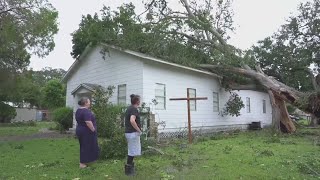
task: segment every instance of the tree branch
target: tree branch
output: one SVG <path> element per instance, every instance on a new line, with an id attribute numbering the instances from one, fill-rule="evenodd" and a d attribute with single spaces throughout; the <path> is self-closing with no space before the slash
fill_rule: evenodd
<path id="1" fill-rule="evenodd" d="M 22 10 L 27 9 L 35 7 L 31 5 L 29 6 L 22 7 L 10 8 L 9 9 L 2 11 L 0 11 L 0 15 L 3 14 L 11 12 L 15 10 Z"/>
<path id="2" fill-rule="evenodd" d="M 180 0 L 181 2 L 184 6 L 188 13 L 190 18 L 196 22 L 198 24 L 204 28 L 204 30 L 206 30 L 213 34 L 223 46 L 227 47 L 227 44 L 219 32 L 215 29 L 214 29 L 210 23 L 205 23 L 198 19 L 193 13 L 188 2 L 188 0 Z"/>
<path id="3" fill-rule="evenodd" d="M 316 80 L 316 78 L 313 73 L 312 70 L 308 69 L 308 72 L 313 86 L 314 90 L 316 90 L 320 89 L 320 88 Z"/>
<path id="4" fill-rule="evenodd" d="M 260 90 L 256 84 L 241 85 L 235 84 L 230 84 L 228 87 L 233 90 L 251 90 L 256 91 Z"/>

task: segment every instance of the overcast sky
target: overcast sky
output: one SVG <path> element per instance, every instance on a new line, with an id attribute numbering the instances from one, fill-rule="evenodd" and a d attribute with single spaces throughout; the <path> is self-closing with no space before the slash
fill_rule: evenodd
<path id="1" fill-rule="evenodd" d="M 236 29 L 235 34 L 231 35 L 230 43 L 242 49 L 246 49 L 250 47 L 259 40 L 261 40 L 268 36 L 272 35 L 285 21 L 289 17 L 291 13 L 296 13 L 298 4 L 306 0 L 234 0 L 234 11 L 235 15 L 234 18 Z M 53 52 L 42 60 L 35 56 L 32 57 L 30 67 L 35 70 L 39 70 L 45 67 L 60 68 L 67 70 L 74 61 L 70 54 L 72 47 L 71 36 L 70 34 L 77 29 L 81 19 L 81 16 L 85 14 L 92 14 L 99 11 L 104 5 L 109 6 L 114 9 L 124 3 L 133 2 L 135 5 L 138 13 L 142 11 L 144 7 L 141 0 L 116 0 L 49 0 L 58 11 L 59 13 L 59 31 L 55 38 L 56 47 Z M 179 1 L 177 0 L 168 0 L 171 1 Z"/>

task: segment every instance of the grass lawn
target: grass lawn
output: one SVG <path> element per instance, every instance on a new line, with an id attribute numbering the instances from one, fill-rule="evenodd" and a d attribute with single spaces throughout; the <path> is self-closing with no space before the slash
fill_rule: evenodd
<path id="1" fill-rule="evenodd" d="M 3 136 L 12 136 L 25 135 L 29 135 L 37 133 L 40 129 L 45 128 L 55 127 L 55 123 L 53 122 L 38 122 L 37 121 L 36 126 L 27 126 L 9 127 L 0 127 L 0 137 Z"/>
<path id="2" fill-rule="evenodd" d="M 320 179 L 320 150 L 319 141 L 320 129 L 305 129 L 294 135 L 286 135 L 276 136 L 263 131 L 241 133 L 237 134 L 218 135 L 211 138 L 200 138 L 192 145 L 185 146 L 186 141 L 172 141 L 169 146 L 161 148 L 165 153 L 165 155 L 145 155 L 140 158 L 136 159 L 137 171 L 137 176 L 132 179 L 202 179 L 200 180 L 222 179 Z M 63 139 L 48 139 L 14 142 L 4 142 L 0 143 L 0 156 L 1 160 L 0 167 L 0 179 L 103 179 L 127 179 L 123 174 L 124 159 L 116 160 L 99 161 L 87 169 L 82 170 L 78 169 L 78 141 L 73 138 L 67 138 Z"/>

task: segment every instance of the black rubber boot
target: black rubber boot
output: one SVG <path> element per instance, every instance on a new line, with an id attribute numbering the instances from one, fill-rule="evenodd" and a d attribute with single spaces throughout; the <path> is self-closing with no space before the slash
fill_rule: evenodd
<path id="1" fill-rule="evenodd" d="M 134 161 L 132 164 L 132 171 L 135 176 L 136 174 Z"/>
<path id="2" fill-rule="evenodd" d="M 135 165 L 131 165 L 127 164 L 125 166 L 125 175 L 130 176 L 134 176 L 135 175 L 134 166 Z"/>

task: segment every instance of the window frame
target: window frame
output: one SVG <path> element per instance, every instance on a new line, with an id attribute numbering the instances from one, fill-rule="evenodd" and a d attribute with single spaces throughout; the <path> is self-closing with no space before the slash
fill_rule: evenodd
<path id="1" fill-rule="evenodd" d="M 118 88 L 117 101 L 119 105 L 123 103 L 120 103 L 120 99 L 122 99 L 123 100 L 124 98 L 124 105 L 128 104 L 127 103 L 127 97 L 126 99 L 127 95 L 127 85 L 125 84 L 122 84 L 118 85 Z M 123 96 L 120 96 L 120 87 L 125 87 L 125 92 Z"/>
<path id="2" fill-rule="evenodd" d="M 246 97 L 246 111 L 247 113 L 251 113 L 251 101 L 250 97 Z"/>
<path id="3" fill-rule="evenodd" d="M 187 88 L 187 90 L 189 93 L 189 98 L 196 98 L 197 96 L 197 92 L 195 88 Z M 190 100 L 190 111 L 197 111 L 197 100 Z M 194 97 L 190 96 L 190 90 L 194 90 Z M 194 102 L 194 108 L 192 108 L 192 106 L 191 102 Z"/>
<path id="4" fill-rule="evenodd" d="M 160 83 L 156 83 L 155 94 L 155 98 L 158 103 L 158 98 L 163 98 L 164 102 L 162 103 L 164 103 L 163 107 L 159 108 L 157 103 L 157 105 L 155 105 L 155 109 L 158 110 L 166 110 L 166 84 Z M 157 96 L 157 95 L 156 91 L 160 89 L 157 89 L 157 87 L 158 85 L 163 86 L 164 96 Z"/>
<path id="5" fill-rule="evenodd" d="M 266 100 L 264 99 L 262 100 L 263 106 L 263 114 L 266 114 L 267 110 L 266 104 Z"/>
<path id="6" fill-rule="evenodd" d="M 219 94 L 220 93 L 216 92 L 213 91 L 212 95 L 213 93 L 213 101 L 212 99 L 213 104 L 213 112 L 219 112 L 220 110 L 220 106 L 219 108 L 220 101 Z M 215 94 L 217 98 L 215 99 L 214 100 L 214 96 Z M 214 105 L 216 104 L 217 109 L 214 109 L 216 107 Z"/>

